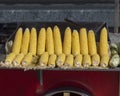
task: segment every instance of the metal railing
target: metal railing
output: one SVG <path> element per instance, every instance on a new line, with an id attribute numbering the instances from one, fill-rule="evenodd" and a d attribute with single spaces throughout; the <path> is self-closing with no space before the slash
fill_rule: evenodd
<path id="1" fill-rule="evenodd" d="M 114 23 L 114 33 L 118 33 L 119 31 L 119 0 L 115 0 L 115 10 Z"/>

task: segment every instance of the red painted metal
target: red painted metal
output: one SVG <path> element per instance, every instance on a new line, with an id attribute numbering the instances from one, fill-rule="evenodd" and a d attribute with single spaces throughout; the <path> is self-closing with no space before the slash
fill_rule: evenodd
<path id="1" fill-rule="evenodd" d="M 35 71 L 28 71 L 24 72 L 23 70 L 0 70 L 0 96 L 38 96 L 37 92 L 39 91 L 39 96 L 42 96 L 42 94 L 53 89 L 59 88 L 62 87 L 74 87 L 83 89 L 93 94 L 93 96 L 118 96 L 118 80 L 119 82 L 118 76 L 119 76 L 118 72 L 92 72 L 74 71 L 67 71 L 69 72 L 61 71 L 43 71 L 44 82 L 43 86 L 39 85 L 39 81 L 38 79 Z"/>

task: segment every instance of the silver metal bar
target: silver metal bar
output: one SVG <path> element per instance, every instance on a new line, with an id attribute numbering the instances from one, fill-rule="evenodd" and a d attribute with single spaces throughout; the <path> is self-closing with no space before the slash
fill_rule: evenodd
<path id="1" fill-rule="evenodd" d="M 43 85 L 43 70 L 40 70 L 40 85 Z"/>
<path id="2" fill-rule="evenodd" d="M 114 21 L 114 33 L 118 33 L 119 32 L 118 28 L 119 30 L 119 0 L 115 0 L 115 8 Z"/>

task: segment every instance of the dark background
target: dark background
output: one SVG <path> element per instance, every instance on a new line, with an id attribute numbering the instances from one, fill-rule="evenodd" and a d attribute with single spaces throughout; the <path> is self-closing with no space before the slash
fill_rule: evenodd
<path id="1" fill-rule="evenodd" d="M 32 4 L 35 3 L 39 4 L 37 3 L 42 4 L 54 4 L 52 3 L 57 4 L 67 3 L 71 3 L 74 4 L 72 3 L 77 4 L 90 3 L 112 3 L 115 1 L 113 0 L 0 0 L 0 3 L 11 4 L 20 3 L 18 4 L 23 3 L 31 4 L 30 3 Z"/>

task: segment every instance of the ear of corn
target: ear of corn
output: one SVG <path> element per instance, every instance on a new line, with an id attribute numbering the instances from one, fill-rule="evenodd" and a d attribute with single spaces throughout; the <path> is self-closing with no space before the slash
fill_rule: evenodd
<path id="1" fill-rule="evenodd" d="M 107 55 L 108 53 L 108 42 L 107 29 L 105 27 L 101 30 L 100 37 L 100 56 Z"/>
<path id="2" fill-rule="evenodd" d="M 30 30 L 27 28 L 26 28 L 24 33 L 23 36 L 21 48 L 21 53 L 25 54 L 25 56 L 28 52 L 29 45 L 30 37 Z"/>
<path id="3" fill-rule="evenodd" d="M 91 66 L 91 59 L 90 55 L 84 55 L 83 58 L 83 67 L 87 68 Z"/>
<path id="4" fill-rule="evenodd" d="M 96 54 L 97 53 L 96 42 L 95 35 L 93 30 L 90 30 L 88 33 L 88 44 L 89 54 L 92 55 Z"/>
<path id="5" fill-rule="evenodd" d="M 13 52 L 17 54 L 19 54 L 21 46 L 22 38 L 22 30 L 23 32 L 22 28 L 19 28 L 16 33 L 15 36 L 13 45 L 12 49 L 12 53 Z"/>
<path id="6" fill-rule="evenodd" d="M 61 35 L 60 30 L 57 25 L 56 27 L 55 25 L 53 32 L 54 37 L 54 41 L 55 53 L 57 55 L 62 54 L 62 46 Z"/>
<path id="7" fill-rule="evenodd" d="M 53 55 L 50 55 L 48 62 L 48 66 L 51 68 L 54 68 L 56 65 L 56 60 L 57 56 L 55 54 L 51 54 Z"/>
<path id="8" fill-rule="evenodd" d="M 9 40 L 11 41 L 6 42 L 5 46 L 5 50 L 7 54 L 8 54 L 12 52 L 13 40 Z"/>
<path id="9" fill-rule="evenodd" d="M 94 54 L 92 57 L 92 65 L 94 66 L 98 66 L 100 63 L 100 56 L 98 54 Z"/>
<path id="10" fill-rule="evenodd" d="M 74 62 L 74 66 L 77 68 L 83 67 L 82 66 L 82 56 L 83 55 L 79 54 L 75 56 Z"/>
<path id="11" fill-rule="evenodd" d="M 11 52 L 13 53 L 8 54 L 5 59 L 5 64 L 8 65 L 12 63 L 14 58 L 15 58 L 16 54 L 16 53 Z"/>
<path id="12" fill-rule="evenodd" d="M 109 59 L 109 55 L 107 54 L 108 55 L 104 55 L 101 57 L 100 66 L 104 68 L 108 67 Z"/>
<path id="13" fill-rule="evenodd" d="M 45 28 L 41 28 L 40 33 L 39 31 L 38 42 L 37 51 L 37 55 L 39 55 L 39 56 L 45 52 L 45 48 L 46 36 L 46 32 Z"/>
<path id="14" fill-rule="evenodd" d="M 33 60 L 32 54 L 34 53 L 29 53 L 25 55 L 22 61 L 22 65 L 24 66 L 28 66 L 28 65 L 32 64 L 32 58 Z"/>
<path id="15" fill-rule="evenodd" d="M 36 55 L 36 51 L 37 43 L 37 33 L 35 28 L 32 28 L 31 31 L 30 38 L 30 42 L 29 51 L 32 55 Z"/>
<path id="16" fill-rule="evenodd" d="M 72 68 L 73 66 L 73 60 L 74 58 L 72 54 L 69 54 L 66 58 L 64 65 L 63 69 L 64 67 L 65 69 L 68 68 Z"/>
<path id="17" fill-rule="evenodd" d="M 86 28 L 81 28 L 80 31 L 80 53 L 83 55 L 87 55 L 88 53 L 88 47 L 87 34 Z"/>
<path id="18" fill-rule="evenodd" d="M 63 52 L 66 56 L 67 55 L 71 54 L 71 30 L 68 26 L 65 31 L 64 35 L 63 48 Z"/>
<path id="19" fill-rule="evenodd" d="M 41 56 L 39 60 L 39 64 L 41 68 L 46 68 L 47 67 L 49 55 L 48 52 L 44 52 Z"/>
<path id="20" fill-rule="evenodd" d="M 65 61 L 66 56 L 65 55 L 63 52 L 62 54 L 58 55 L 56 62 L 58 67 L 62 67 Z"/>
<path id="21" fill-rule="evenodd" d="M 75 57 L 77 54 L 80 54 L 80 47 L 79 36 L 77 30 L 73 30 L 72 37 L 72 53 Z"/>
<path id="22" fill-rule="evenodd" d="M 49 27 L 47 28 L 46 39 L 46 51 L 47 51 L 49 55 L 54 54 L 54 46 L 53 35 L 51 27 Z"/>
<path id="23" fill-rule="evenodd" d="M 23 57 L 24 59 L 24 55 L 25 54 L 21 53 L 17 55 L 13 61 L 13 65 L 15 66 L 19 66 L 21 64 Z"/>
<path id="24" fill-rule="evenodd" d="M 32 64 L 37 64 L 38 62 L 39 56 L 35 55 L 33 55 Z"/>

